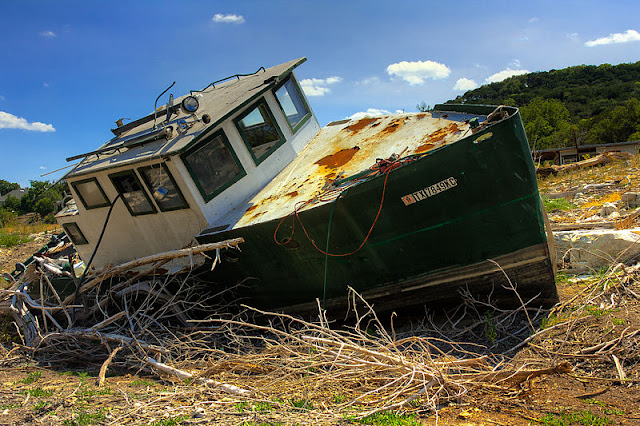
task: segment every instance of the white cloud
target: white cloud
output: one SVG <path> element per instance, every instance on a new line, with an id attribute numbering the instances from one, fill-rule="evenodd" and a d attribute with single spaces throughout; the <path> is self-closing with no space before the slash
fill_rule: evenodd
<path id="1" fill-rule="evenodd" d="M 479 85 L 473 80 L 465 78 L 461 78 L 457 80 L 455 85 L 454 85 L 453 89 L 457 91 L 465 91 L 472 90 L 478 87 Z"/>
<path id="2" fill-rule="evenodd" d="M 323 96 L 331 91 L 328 86 L 340 83 L 343 79 L 337 76 L 333 76 L 326 79 L 310 78 L 312 79 L 304 79 L 300 81 L 300 85 L 307 96 Z"/>
<path id="3" fill-rule="evenodd" d="M 44 166 L 40 166 L 39 169 L 41 170 L 45 170 L 48 168 Z"/>
<path id="4" fill-rule="evenodd" d="M 528 20 L 528 24 L 529 22 L 530 24 L 539 22 L 541 20 L 537 17 L 533 17 Z"/>
<path id="5" fill-rule="evenodd" d="M 52 31 L 48 30 L 40 33 L 40 35 L 46 38 L 55 38 L 57 35 Z"/>
<path id="6" fill-rule="evenodd" d="M 573 41 L 577 41 L 579 38 L 579 33 L 573 32 L 575 33 L 567 33 L 566 36 L 569 39 Z"/>
<path id="7" fill-rule="evenodd" d="M 520 60 L 516 58 L 511 62 L 508 65 L 509 67 L 520 68 L 521 64 Z"/>
<path id="8" fill-rule="evenodd" d="M 6 99 L 4 96 L 0 95 L 0 101 L 5 101 Z"/>
<path id="9" fill-rule="evenodd" d="M 368 117 L 372 118 L 375 117 L 379 117 L 387 115 L 394 114 L 392 112 L 384 109 L 370 108 L 369 107 L 366 111 L 362 111 L 355 113 L 345 118 L 349 119 L 353 119 L 357 120 Z M 402 113 L 405 111 L 400 110 L 396 110 L 395 113 Z"/>
<path id="10" fill-rule="evenodd" d="M 44 88 L 48 88 L 49 86 L 50 85 L 46 82 L 43 82 L 43 86 Z"/>
<path id="11" fill-rule="evenodd" d="M 361 85 L 377 85 L 381 84 L 381 81 L 379 77 L 374 76 L 372 77 L 368 77 L 356 82 L 356 84 Z"/>
<path id="12" fill-rule="evenodd" d="M 485 83 L 490 83 L 499 82 L 513 76 L 522 75 L 531 72 L 527 70 L 520 70 L 506 69 L 492 75 L 485 79 Z"/>
<path id="13" fill-rule="evenodd" d="M 9 129 L 19 129 L 31 131 L 44 132 L 55 132 L 55 128 L 51 124 L 47 124 L 39 122 L 34 122 L 30 123 L 25 119 L 3 111 L 0 111 L 0 129 L 6 128 Z"/>
<path id="14" fill-rule="evenodd" d="M 601 45 L 605 45 L 617 43 L 625 43 L 635 41 L 640 41 L 640 33 L 634 30 L 629 29 L 624 33 L 613 33 L 608 36 L 585 42 L 585 46 L 592 47 Z"/>
<path id="15" fill-rule="evenodd" d="M 218 14 L 220 13 L 213 15 L 212 21 L 216 23 L 222 23 L 241 24 L 245 22 L 245 18 L 241 15 L 229 14 Z"/>
<path id="16" fill-rule="evenodd" d="M 421 61 L 411 62 L 403 61 L 389 65 L 386 70 L 389 76 L 397 76 L 408 82 L 411 85 L 420 85 L 424 83 L 426 79 L 430 78 L 435 80 L 447 78 L 452 71 L 445 65 L 434 61 L 428 60 L 426 61 Z"/>

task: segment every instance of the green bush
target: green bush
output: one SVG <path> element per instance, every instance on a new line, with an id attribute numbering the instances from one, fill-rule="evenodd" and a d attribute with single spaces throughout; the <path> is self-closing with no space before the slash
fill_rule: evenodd
<path id="1" fill-rule="evenodd" d="M 4 208 L 0 208 L 0 227 L 2 227 L 10 225 L 14 223 L 17 216 L 15 213 L 9 210 Z"/>

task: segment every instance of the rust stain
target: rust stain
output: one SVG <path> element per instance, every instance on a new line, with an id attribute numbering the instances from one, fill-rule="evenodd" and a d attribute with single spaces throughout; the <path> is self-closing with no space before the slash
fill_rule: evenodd
<path id="1" fill-rule="evenodd" d="M 378 120 L 378 118 L 363 118 L 351 125 L 346 127 L 349 131 L 356 133 L 372 123 Z"/>
<path id="2" fill-rule="evenodd" d="M 380 131 L 380 134 L 389 134 L 395 132 L 407 119 L 408 121 L 408 117 L 403 117 L 405 118 L 398 119 L 393 121 L 384 129 Z"/>
<path id="3" fill-rule="evenodd" d="M 316 164 L 330 168 L 336 168 L 342 166 L 350 161 L 360 148 L 356 146 L 348 149 L 343 149 L 333 154 L 328 155 L 322 158 L 315 163 Z"/>
<path id="4" fill-rule="evenodd" d="M 430 150 L 438 146 L 441 146 L 443 141 L 446 136 L 460 132 L 460 130 L 456 123 L 451 123 L 451 124 L 436 131 L 426 136 L 423 142 L 413 153 L 422 153 Z"/>
<path id="5" fill-rule="evenodd" d="M 426 113 L 423 113 L 416 115 L 416 117 L 419 121 L 419 119 L 423 119 L 427 114 Z"/>
<path id="6" fill-rule="evenodd" d="M 248 213 L 256 209 L 256 208 L 260 205 L 257 204 L 253 205 L 246 210 L 247 214 Z"/>
<path id="7" fill-rule="evenodd" d="M 430 143 L 427 142 L 418 147 L 414 152 L 416 154 L 426 152 L 434 148 L 435 146 L 434 144 Z"/>
<path id="8" fill-rule="evenodd" d="M 297 191 L 294 191 L 290 192 L 284 195 L 287 197 L 291 197 L 290 198 L 297 196 L 299 193 Z"/>

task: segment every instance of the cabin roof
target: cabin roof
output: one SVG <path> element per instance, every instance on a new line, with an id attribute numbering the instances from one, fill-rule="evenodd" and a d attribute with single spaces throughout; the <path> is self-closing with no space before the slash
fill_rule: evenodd
<path id="1" fill-rule="evenodd" d="M 97 151 L 108 150 L 99 154 L 88 155 L 64 177 L 66 178 L 89 174 L 105 169 L 137 163 L 159 157 L 168 157 L 185 151 L 211 130 L 269 90 L 307 59 L 301 58 L 265 69 L 261 68 L 255 74 L 232 76 L 232 79 L 207 86 L 203 91 L 192 91 L 199 101 L 199 107 L 195 115 L 201 119 L 203 114 L 208 114 L 212 121 L 206 125 L 203 121 L 196 122 L 185 132 L 181 134 L 177 132 L 178 120 L 183 119 L 188 121 L 192 120 L 191 115 L 179 111 L 177 117 L 174 113 L 167 125 L 173 128 L 172 136 L 144 143 L 132 143 L 132 139 L 144 135 L 153 129 L 153 111 L 150 120 L 130 129 L 125 125 L 123 132 L 101 146 Z M 166 111 L 158 110 L 156 124 L 165 123 Z M 178 105 L 189 93 L 174 99 L 174 105 Z"/>

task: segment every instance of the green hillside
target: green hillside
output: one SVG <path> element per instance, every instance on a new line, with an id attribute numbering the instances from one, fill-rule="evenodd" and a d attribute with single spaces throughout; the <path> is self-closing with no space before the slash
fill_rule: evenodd
<path id="1" fill-rule="evenodd" d="M 627 64 L 591 66 L 583 65 L 545 72 L 536 72 L 510 78 L 501 82 L 489 84 L 467 92 L 446 103 L 502 104 L 520 106 L 530 144 L 537 150 L 551 147 L 618 142 L 632 140 L 640 140 L 640 62 Z"/>

